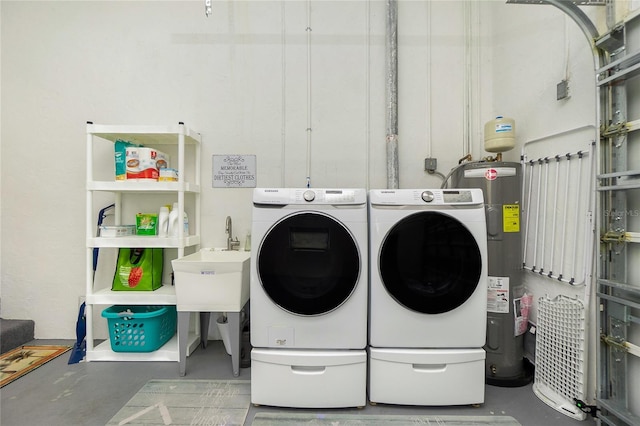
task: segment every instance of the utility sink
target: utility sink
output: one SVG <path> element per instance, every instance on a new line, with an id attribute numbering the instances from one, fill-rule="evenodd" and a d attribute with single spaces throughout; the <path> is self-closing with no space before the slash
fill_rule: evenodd
<path id="1" fill-rule="evenodd" d="M 178 311 L 195 312 L 239 312 L 249 299 L 250 278 L 250 251 L 226 251 L 218 249 L 203 249 L 198 252 L 172 261 Z"/>

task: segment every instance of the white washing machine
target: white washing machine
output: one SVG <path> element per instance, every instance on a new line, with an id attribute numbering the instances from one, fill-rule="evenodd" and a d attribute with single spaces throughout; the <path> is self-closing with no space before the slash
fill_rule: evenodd
<path id="1" fill-rule="evenodd" d="M 414 405 L 452 405 L 484 403 L 484 371 L 487 300 L 487 254 L 486 227 L 483 194 L 480 189 L 443 190 L 399 189 L 395 190 L 372 190 L 369 194 L 370 252 L 369 399 L 373 402 Z"/>
<path id="2" fill-rule="evenodd" d="M 366 359 L 368 308 L 368 245 L 367 192 L 363 189 L 255 188 L 253 199 L 253 211 L 251 267 L 251 302 L 250 307 L 252 356 L 252 403 L 277 406 L 323 408 L 364 406 L 366 402 Z"/>

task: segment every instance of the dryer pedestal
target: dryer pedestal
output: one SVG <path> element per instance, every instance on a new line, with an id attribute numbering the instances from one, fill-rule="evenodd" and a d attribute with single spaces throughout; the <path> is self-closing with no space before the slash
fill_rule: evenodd
<path id="1" fill-rule="evenodd" d="M 485 352 L 482 348 L 472 349 L 414 349 L 376 348 L 370 347 L 369 352 L 369 365 L 370 369 L 369 386 L 369 400 L 373 403 L 387 403 L 392 404 L 434 406 L 480 404 L 484 402 L 484 372 Z"/>
<path id="2" fill-rule="evenodd" d="M 367 356 L 365 350 L 335 350 L 271 349 L 253 348 L 251 354 L 251 400 L 252 404 L 296 408 L 341 408 L 366 406 L 366 390 Z"/>

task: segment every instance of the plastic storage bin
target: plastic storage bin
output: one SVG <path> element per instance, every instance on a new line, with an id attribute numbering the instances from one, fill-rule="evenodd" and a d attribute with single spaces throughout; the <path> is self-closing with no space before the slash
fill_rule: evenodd
<path id="1" fill-rule="evenodd" d="M 111 347 L 114 352 L 151 352 L 158 349 L 175 335 L 177 323 L 177 314 L 176 307 L 172 305 L 160 306 L 131 306 L 115 305 L 103 310 L 102 316 L 107 319 L 110 338 Z"/>

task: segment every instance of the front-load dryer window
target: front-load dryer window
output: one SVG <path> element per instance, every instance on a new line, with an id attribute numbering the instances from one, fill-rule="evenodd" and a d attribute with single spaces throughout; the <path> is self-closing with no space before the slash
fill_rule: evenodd
<path id="1" fill-rule="evenodd" d="M 261 242 L 257 256 L 257 272 L 264 291 L 277 305 L 290 312 L 302 315 L 317 315 L 332 311 L 347 300 L 358 284 L 360 267 L 360 257 L 357 245 L 349 231 L 334 218 L 315 212 L 306 212 L 288 216 L 275 224 L 267 233 Z"/>
<path id="2" fill-rule="evenodd" d="M 474 292 L 479 282 L 482 268 L 482 260 L 478 245 L 470 231 L 459 221 L 445 214 L 431 211 L 414 214 L 406 217 L 393 226 L 386 236 L 382 244 L 379 256 L 379 270 L 384 287 L 397 302 L 414 311 L 429 314 L 436 314 L 450 311 L 462 305 Z"/>

